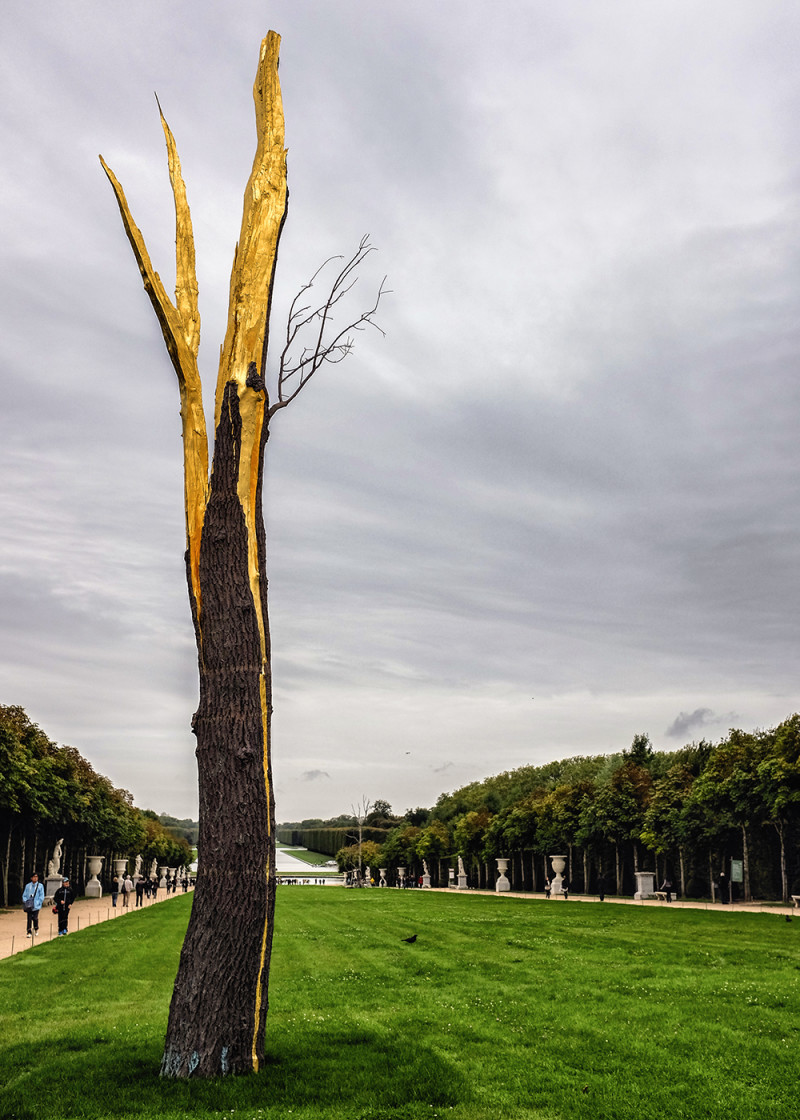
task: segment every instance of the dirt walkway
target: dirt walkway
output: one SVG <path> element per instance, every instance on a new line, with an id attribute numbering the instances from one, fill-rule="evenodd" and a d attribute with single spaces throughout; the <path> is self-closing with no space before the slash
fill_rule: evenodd
<path id="1" fill-rule="evenodd" d="M 43 907 L 39 916 L 39 933 L 32 938 L 26 937 L 27 918 L 20 904 L 18 908 L 0 911 L 0 960 L 8 957 L 34 945 L 57 938 L 57 919 L 50 906 Z M 130 897 L 129 908 L 122 907 L 122 895 L 118 899 L 117 907 L 113 908 L 110 894 L 98 899 L 78 898 L 71 908 L 69 918 L 69 935 L 104 921 L 114 920 L 135 911 L 135 895 Z M 158 890 L 156 898 L 144 899 L 144 906 L 151 906 L 175 897 L 163 888 Z"/>
<path id="2" fill-rule="evenodd" d="M 700 900 L 674 900 L 670 903 L 656 899 L 638 900 L 606 895 L 603 904 L 657 907 L 668 907 L 674 910 L 685 908 L 729 912 L 765 913 L 781 915 L 791 915 L 796 912 L 792 902 L 786 905 L 775 902 L 759 902 L 724 904 Z M 490 895 L 499 897 L 526 900 L 546 900 L 543 893 L 500 892 L 470 889 L 464 892 L 459 892 L 453 888 L 433 888 L 439 892 Z M 568 904 L 586 902 L 599 903 L 598 895 L 569 894 Z M 551 900 L 553 905 L 564 905 L 564 899 Z"/>

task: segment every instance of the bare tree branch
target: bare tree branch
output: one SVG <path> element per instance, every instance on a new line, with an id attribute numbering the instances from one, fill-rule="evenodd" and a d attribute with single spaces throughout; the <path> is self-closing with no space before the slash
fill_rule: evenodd
<path id="1" fill-rule="evenodd" d="M 280 357 L 277 388 L 277 399 L 269 410 L 269 418 L 290 403 L 324 363 L 337 364 L 345 359 L 354 347 L 353 331 L 363 331 L 368 325 L 385 334 L 374 320 L 381 300 L 390 291 L 386 287 L 386 277 L 381 281 L 373 305 L 338 332 L 332 328 L 334 309 L 354 287 L 358 281 L 357 271 L 375 247 L 370 244 L 368 236 L 364 236 L 353 256 L 343 265 L 333 281 L 324 301 L 312 311 L 312 303 L 300 305 L 301 301 L 327 266 L 337 260 L 342 260 L 343 256 L 334 256 L 327 259 L 300 290 L 291 304 L 287 323 L 285 344 Z"/>

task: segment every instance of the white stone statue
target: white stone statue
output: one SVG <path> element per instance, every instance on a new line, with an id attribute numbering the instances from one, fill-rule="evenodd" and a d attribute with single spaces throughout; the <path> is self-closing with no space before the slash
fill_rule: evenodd
<path id="1" fill-rule="evenodd" d="M 141 878 L 141 871 L 143 859 L 140 854 L 135 857 L 135 864 L 134 879 Z"/>
<path id="2" fill-rule="evenodd" d="M 458 872 L 459 876 L 467 875 L 466 874 L 462 856 L 458 856 Z"/>
<path id="3" fill-rule="evenodd" d="M 53 853 L 52 859 L 48 863 L 47 878 L 55 878 L 60 874 L 60 870 L 62 855 L 62 851 L 63 837 L 56 842 Z"/>
<path id="4" fill-rule="evenodd" d="M 427 860 L 423 859 L 423 867 L 424 875 L 428 875 L 430 874 L 428 865 Z"/>
<path id="5" fill-rule="evenodd" d="M 157 877 L 158 867 L 157 860 L 155 857 L 152 861 L 150 869 L 149 876 L 151 879 Z"/>

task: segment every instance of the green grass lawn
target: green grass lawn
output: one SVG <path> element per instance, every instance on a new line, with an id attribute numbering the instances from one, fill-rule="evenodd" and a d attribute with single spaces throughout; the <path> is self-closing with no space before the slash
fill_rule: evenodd
<path id="1" fill-rule="evenodd" d="M 205 1083 L 166 1083 L 157 1077 L 170 993 L 192 896 L 182 897 L 0 961 L 0 1118 L 213 1117 L 228 1120 L 386 1120 L 540 1118 L 787 1120 L 798 1115 L 797 1076 L 800 1029 L 800 923 L 780 916 L 521 900 L 394 890 L 351 891 L 306 887 L 279 891 L 268 1026 L 268 1061 L 259 1075 Z M 400 940 L 414 932 L 419 939 L 411 946 Z"/>

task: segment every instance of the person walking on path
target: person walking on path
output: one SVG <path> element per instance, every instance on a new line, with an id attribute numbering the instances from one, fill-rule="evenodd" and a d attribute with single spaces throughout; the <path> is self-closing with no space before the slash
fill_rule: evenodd
<path id="1" fill-rule="evenodd" d="M 119 890 L 119 878 L 115 875 L 113 878 L 111 888 L 111 893 L 112 907 L 116 909 Z"/>
<path id="2" fill-rule="evenodd" d="M 62 881 L 62 885 L 56 891 L 53 897 L 54 903 L 53 908 L 57 915 L 58 919 L 58 936 L 62 936 L 68 934 L 68 921 L 70 909 L 75 899 L 75 895 L 71 889 L 69 878 L 65 876 Z"/>
<path id="3" fill-rule="evenodd" d="M 144 905 L 144 899 L 145 881 L 142 877 L 136 880 L 135 888 L 136 898 L 136 908 L 140 907 Z"/>
<path id="4" fill-rule="evenodd" d="M 597 878 L 597 888 L 599 899 L 603 903 L 605 896 L 605 877 L 601 870 Z"/>
<path id="5" fill-rule="evenodd" d="M 45 893 L 43 884 L 39 882 L 37 873 L 33 872 L 30 880 L 24 889 L 22 898 L 23 906 L 27 919 L 27 937 L 32 937 L 34 933 L 38 933 L 39 927 L 39 914 L 44 901 Z"/>
<path id="6" fill-rule="evenodd" d="M 129 875 L 126 875 L 121 885 L 121 889 L 123 896 L 123 907 L 126 908 L 129 906 L 129 897 L 134 888 L 133 883 Z"/>
<path id="7" fill-rule="evenodd" d="M 722 904 L 728 904 L 730 895 L 729 894 L 729 886 L 727 878 L 723 870 L 719 875 L 718 885 L 720 900 Z"/>
<path id="8" fill-rule="evenodd" d="M 669 878 L 665 878 L 660 889 L 663 892 L 665 892 L 667 904 L 672 902 L 672 883 Z"/>

